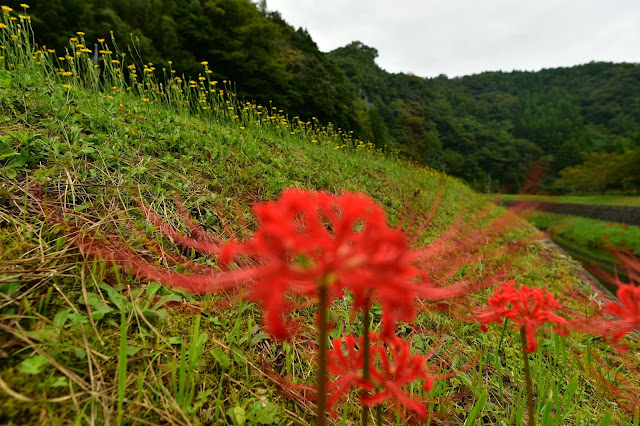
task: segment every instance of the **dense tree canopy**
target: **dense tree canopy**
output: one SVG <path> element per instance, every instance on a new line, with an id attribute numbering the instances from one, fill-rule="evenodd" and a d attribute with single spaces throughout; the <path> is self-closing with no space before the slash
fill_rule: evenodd
<path id="1" fill-rule="evenodd" d="M 263 1 L 256 3 L 246 0 L 41 0 L 30 2 L 32 20 L 37 40 L 62 54 L 75 31 L 84 31 L 86 44 L 90 47 L 103 37 L 111 47 L 113 36 L 120 48 L 138 62 L 152 62 L 160 75 L 171 67 L 193 78 L 204 72 L 201 62 L 208 61 L 213 79 L 230 81 L 241 97 L 277 107 L 306 121 L 314 117 L 324 124 L 331 122 L 381 147 L 394 148 L 415 161 L 460 177 L 481 190 L 502 188 L 514 192 L 521 187 L 532 169 L 544 167 L 547 172 L 542 188 L 551 191 L 637 191 L 640 185 L 636 170 L 640 170 L 640 64 L 591 63 L 570 68 L 548 69 L 537 72 L 491 72 L 451 79 L 443 75 L 430 79 L 404 74 L 389 74 L 376 65 L 377 50 L 357 41 L 328 53 L 321 52 L 306 30 L 291 27 Z M 6 4 L 20 11 L 20 0 L 5 0 Z"/>

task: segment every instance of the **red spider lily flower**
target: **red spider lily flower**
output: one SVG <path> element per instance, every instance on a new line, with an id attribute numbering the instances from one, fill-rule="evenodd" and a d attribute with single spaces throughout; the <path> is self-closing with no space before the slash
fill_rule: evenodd
<path id="1" fill-rule="evenodd" d="M 339 399 L 354 387 L 371 393 L 363 392 L 360 396 L 361 403 L 368 406 L 374 406 L 388 400 L 396 412 L 406 420 L 403 409 L 415 413 L 418 418 L 422 420 L 426 419 L 428 413 L 427 408 L 424 404 L 409 397 L 403 387 L 417 380 L 423 380 L 423 390 L 427 392 L 433 389 L 434 378 L 427 374 L 426 363 L 428 358 L 418 355 L 411 355 L 409 343 L 396 337 L 392 338 L 386 338 L 371 332 L 370 361 L 369 380 L 363 379 L 364 352 L 361 348 L 364 338 L 355 338 L 352 334 L 344 338 L 347 354 L 343 352 L 341 339 L 336 339 L 332 350 L 328 352 L 328 368 L 331 373 L 338 376 L 329 386 L 330 397 L 328 403 L 332 416 L 336 414 L 332 407 Z"/>
<path id="2" fill-rule="evenodd" d="M 613 275 L 596 266 L 591 266 L 587 269 L 601 280 L 617 287 L 617 297 L 620 302 L 610 301 L 605 306 L 603 311 L 619 318 L 617 319 L 602 319 L 600 324 L 601 328 L 600 334 L 611 337 L 614 346 L 629 332 L 640 327 L 640 259 L 628 250 L 622 249 L 614 249 L 609 252 L 615 257 L 617 265 Z M 617 268 L 622 270 L 630 282 L 623 282 Z M 602 298 L 606 300 L 611 299 L 595 289 Z M 627 346 L 618 346 L 618 350 L 626 350 Z M 587 332 L 593 331 L 593 323 L 591 323 Z"/>
<path id="3" fill-rule="evenodd" d="M 427 249 L 411 250 L 410 239 L 398 228 L 389 228 L 383 210 L 374 202 L 362 194 L 348 193 L 339 196 L 309 190 L 291 189 L 284 191 L 279 200 L 256 205 L 255 210 L 260 226 L 256 233 L 245 242 L 223 243 L 220 238 L 205 231 L 179 206 L 181 217 L 189 228 L 187 236 L 165 222 L 141 202 L 140 207 L 149 223 L 153 223 L 163 235 L 180 244 L 228 263 L 233 260 L 242 266 L 234 270 L 225 270 L 196 263 L 189 259 L 167 253 L 157 246 L 144 256 L 133 250 L 121 236 L 113 233 L 99 239 L 94 232 L 84 232 L 67 226 L 66 234 L 87 254 L 119 263 L 140 279 L 152 280 L 174 287 L 180 287 L 199 294 L 218 293 L 250 285 L 250 297 L 262 305 L 265 311 L 264 322 L 274 337 L 287 337 L 291 332 L 283 319 L 290 311 L 304 305 L 296 297 L 300 296 L 315 299 L 321 285 L 328 291 L 328 305 L 347 290 L 354 295 L 354 310 L 377 301 L 382 305 L 383 335 L 392 336 L 397 320 L 411 321 L 415 315 L 415 300 L 438 302 L 467 293 L 489 283 L 488 279 L 473 284 L 464 278 L 452 286 L 447 282 L 468 258 L 459 255 L 466 245 L 458 243 L 451 230 Z M 44 199 L 42 188 L 35 188 L 31 193 L 50 221 L 66 224 L 62 212 Z M 463 227 L 464 241 L 472 241 L 474 249 L 486 242 L 486 233 L 471 233 L 467 227 Z M 186 268 L 187 272 L 178 272 L 169 267 L 158 265 L 152 254 L 159 254 L 162 259 Z M 454 266 L 445 272 L 437 268 L 441 262 Z"/>
<path id="4" fill-rule="evenodd" d="M 536 328 L 547 322 L 555 323 L 554 330 L 560 336 L 568 336 L 568 321 L 552 312 L 560 308 L 560 303 L 554 299 L 552 292 L 534 287 L 520 286 L 520 289 L 516 288 L 516 284 L 514 280 L 499 284 L 488 301 L 489 306 L 479 313 L 478 318 L 482 322 L 481 331 L 487 332 L 487 323 L 502 322 L 505 318 L 514 322 L 524 329 L 527 341 L 526 352 L 537 352 Z"/>
<path id="5" fill-rule="evenodd" d="M 344 337 L 344 341 L 347 352 L 345 355 L 342 346 L 342 339 L 338 338 L 333 340 L 333 348 L 327 354 L 327 368 L 330 373 L 339 377 L 328 385 L 328 392 L 330 396 L 327 403 L 330 414 L 335 418 L 337 414 L 333 408 L 340 398 L 346 394 L 354 387 L 369 391 L 373 389 L 373 385 L 371 381 L 363 378 L 364 355 L 356 347 L 362 343 L 362 339 L 357 338 L 352 334 Z M 375 341 L 375 333 L 370 333 L 371 341 Z M 370 352 L 370 366 L 373 360 L 374 354 Z"/>
<path id="6" fill-rule="evenodd" d="M 376 203 L 361 194 L 351 193 L 335 196 L 328 193 L 288 188 L 278 201 L 259 204 L 253 208 L 260 225 L 258 231 L 245 243 L 229 243 L 222 249 L 222 262 L 248 255 L 263 266 L 255 276 L 251 298 L 262 304 L 265 311 L 265 323 L 270 332 L 277 337 L 284 337 L 287 333 L 282 318 L 286 311 L 286 294 L 316 297 L 320 285 L 325 285 L 329 294 L 329 303 L 348 289 L 354 296 L 354 308 L 359 308 L 372 299 L 380 300 L 383 310 L 384 334 L 392 335 L 397 320 L 411 321 L 415 314 L 414 300 L 417 296 L 420 272 L 411 265 L 412 255 L 403 232 L 388 226 L 384 212 Z"/>
<path id="7" fill-rule="evenodd" d="M 627 284 L 619 287 L 617 293 L 620 303 L 610 303 L 605 306 L 605 311 L 613 315 L 617 316 L 620 320 L 613 320 L 605 322 L 608 333 L 610 333 L 614 344 L 623 338 L 626 334 L 635 329 L 640 327 L 640 287 L 633 284 Z"/>

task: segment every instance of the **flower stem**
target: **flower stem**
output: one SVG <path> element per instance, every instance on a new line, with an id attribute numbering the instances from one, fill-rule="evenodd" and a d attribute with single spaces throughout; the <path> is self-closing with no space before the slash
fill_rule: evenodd
<path id="1" fill-rule="evenodd" d="M 521 327 L 520 332 L 521 340 L 523 351 L 524 369 L 526 386 L 527 394 L 527 405 L 529 418 L 528 423 L 529 426 L 535 426 L 535 418 L 533 404 L 532 385 L 531 380 L 529 363 L 528 356 L 526 349 L 527 343 L 526 339 L 526 335 L 524 327 Z"/>
<path id="2" fill-rule="evenodd" d="M 363 330 L 363 377 L 366 381 L 370 379 L 370 355 L 369 357 L 370 349 L 370 324 L 371 320 L 370 315 L 370 307 L 369 296 L 365 301 L 364 307 Z M 369 414 L 369 407 L 363 404 L 362 409 L 362 425 L 367 426 Z"/>
<path id="3" fill-rule="evenodd" d="M 327 285 L 324 282 L 319 288 L 319 296 L 320 300 L 319 307 L 319 343 L 318 366 L 318 377 L 317 420 L 317 426 L 324 426 L 326 423 L 326 416 L 325 416 L 327 401 L 327 390 L 326 388 L 327 382 L 326 378 L 327 374 L 326 369 L 328 345 L 327 344 L 327 313 L 328 291 Z"/>

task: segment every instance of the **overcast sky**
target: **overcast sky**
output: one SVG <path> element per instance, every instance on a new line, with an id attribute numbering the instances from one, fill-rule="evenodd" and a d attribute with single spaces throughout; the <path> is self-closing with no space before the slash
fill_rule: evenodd
<path id="1" fill-rule="evenodd" d="M 267 10 L 280 12 L 283 18 L 292 26 L 306 28 L 321 50 L 327 52 L 356 40 L 379 50 L 378 65 L 386 71 L 412 73 L 424 77 L 433 77 L 443 73 L 452 77 L 488 71 L 534 70 L 587 63 L 591 61 L 640 62 L 640 0 L 349 0 L 267 0 Z"/>

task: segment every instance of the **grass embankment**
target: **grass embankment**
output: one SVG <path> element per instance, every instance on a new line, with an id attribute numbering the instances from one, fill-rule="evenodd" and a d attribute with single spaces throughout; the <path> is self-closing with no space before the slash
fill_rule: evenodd
<path id="1" fill-rule="evenodd" d="M 583 196 L 572 195 L 556 196 L 533 195 L 525 194 L 494 194 L 486 196 L 492 199 L 503 201 L 531 201 L 542 202 L 565 203 L 606 205 L 625 206 L 640 207 L 640 196 L 597 195 Z"/>
<path id="2" fill-rule="evenodd" d="M 275 198 L 285 188 L 294 186 L 332 191 L 362 190 L 383 206 L 394 223 L 399 219 L 406 204 L 423 218 L 441 190 L 444 197 L 420 244 L 435 240 L 460 218 L 468 222 L 485 203 L 462 184 L 430 170 L 411 168 L 340 132 L 283 118 L 276 110 L 243 103 L 208 80 L 171 80 L 162 87 L 141 70 L 140 82 L 123 80 L 124 58 L 105 51 L 104 68 L 98 76 L 78 41 L 72 41 L 72 55 L 61 62 L 45 50 L 35 51 L 28 39 L 11 45 L 9 36 L 2 37 L 7 51 L 0 63 L 0 140 L 2 175 L 0 194 L 0 417 L 3 423 L 60 424 L 76 418 L 78 423 L 265 424 L 305 424 L 314 421 L 313 403 L 299 399 L 265 372 L 272 370 L 297 383 L 313 384 L 315 336 L 313 307 L 296 313 L 303 321 L 298 337 L 288 342 L 275 342 L 262 330 L 260 309 L 235 293 L 201 297 L 135 280 L 116 267 L 82 257 L 67 241 L 64 230 L 47 222 L 26 189 L 34 181 L 43 186 L 46 198 L 64 211 L 67 223 L 87 232 L 116 234 L 143 254 L 153 256 L 127 224 L 132 221 L 148 238 L 199 263 L 215 266 L 216 262 L 161 238 L 142 218 L 134 200 L 143 199 L 166 220 L 182 228 L 173 200 L 178 197 L 200 224 L 223 238 L 245 238 L 257 226 L 249 209 L 254 202 Z M 399 332 L 420 353 L 435 349 L 434 361 L 450 361 L 445 370 L 455 370 L 478 356 L 472 368 L 437 382 L 429 395 L 413 386 L 414 398 L 428 400 L 435 420 L 443 423 L 522 424 L 525 408 L 518 331 L 496 327 L 484 335 L 477 324 L 462 323 L 439 311 L 423 310 L 414 323 L 401 326 Z M 637 335 L 626 339 L 632 350 L 623 356 L 597 339 L 578 334 L 566 338 L 541 334 L 538 352 L 531 356 L 537 413 L 545 424 L 629 424 L 633 417 L 624 408 L 624 394 L 638 388 L 637 375 L 625 368 L 639 363 Z M 487 248 L 506 245 L 511 278 L 525 285 L 547 288 L 557 294 L 577 282 L 574 265 L 529 240 L 533 230 L 523 225 L 486 241 Z M 348 297 L 331 310 L 330 317 L 337 325 L 331 335 L 361 331 L 348 317 Z M 349 424 L 360 422 L 357 398 L 353 395 L 339 411 L 339 420 Z M 592 372 L 594 365 L 622 390 L 623 396 L 614 397 Z M 477 275 L 492 265 L 469 258 L 464 271 Z M 374 307 L 374 330 L 379 329 L 379 309 Z M 477 300 L 487 299 L 490 289 L 478 293 Z M 392 423 L 403 424 L 397 416 L 388 417 Z"/>
<path id="3" fill-rule="evenodd" d="M 615 257 L 611 255 L 611 250 L 615 248 L 625 249 L 638 256 L 640 255 L 640 227 L 620 224 L 573 216 L 542 212 L 533 211 L 525 213 L 524 217 L 535 227 L 548 233 L 551 238 L 576 259 L 582 262 L 588 267 L 593 264 L 613 274 L 616 261 Z M 628 278 L 623 268 L 618 267 L 618 271 L 628 282 Z M 611 290 L 615 291 L 611 286 Z"/>

